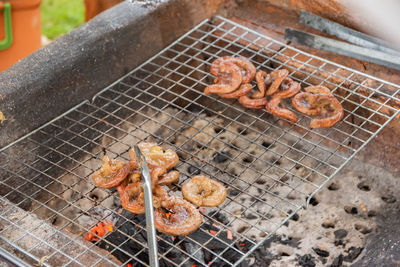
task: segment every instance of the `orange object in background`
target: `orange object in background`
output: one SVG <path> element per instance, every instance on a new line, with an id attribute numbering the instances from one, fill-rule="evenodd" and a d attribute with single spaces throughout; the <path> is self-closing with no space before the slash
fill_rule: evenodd
<path id="1" fill-rule="evenodd" d="M 94 17 L 98 14 L 115 5 L 123 1 L 124 0 L 86 0 L 84 1 L 85 7 L 85 20 L 88 21 Z"/>
<path id="2" fill-rule="evenodd" d="M 21 59 L 29 55 L 41 47 L 41 32 L 40 9 L 41 0 L 20 0 L 2 1 L 0 0 L 0 71 L 3 71 L 11 66 Z M 9 31 L 6 30 L 8 16 L 7 11 L 7 6 L 10 6 L 11 12 L 10 16 L 11 26 L 11 37 Z M 11 38 L 12 40 L 11 45 L 4 44 L 6 39 Z"/>

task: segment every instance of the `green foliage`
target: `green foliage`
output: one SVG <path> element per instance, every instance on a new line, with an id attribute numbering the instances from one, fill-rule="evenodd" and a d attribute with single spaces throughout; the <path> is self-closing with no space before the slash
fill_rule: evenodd
<path id="1" fill-rule="evenodd" d="M 69 32 L 80 25 L 84 23 L 84 0 L 42 0 L 41 9 L 41 13 L 42 33 L 49 39 L 53 40 L 60 36 Z"/>

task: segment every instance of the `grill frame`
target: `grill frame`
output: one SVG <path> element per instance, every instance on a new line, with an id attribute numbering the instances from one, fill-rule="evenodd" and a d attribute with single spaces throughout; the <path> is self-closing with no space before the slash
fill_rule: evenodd
<path id="1" fill-rule="evenodd" d="M 50 126 L 54 126 L 57 121 L 67 117 L 74 112 L 79 111 L 80 108 L 86 106 L 101 109 L 104 107 L 99 107 L 94 104 L 97 100 L 104 98 L 104 99 L 103 100 L 120 104 L 111 99 L 107 99 L 102 96 L 107 92 L 118 93 L 120 92 L 113 91 L 113 88 L 118 85 L 122 85 L 128 87 L 133 87 L 132 85 L 124 82 L 125 79 L 130 77 L 137 72 L 142 69 L 149 64 L 151 64 L 154 60 L 162 58 L 164 53 L 167 51 L 172 51 L 174 46 L 181 43 L 186 39 L 184 38 L 190 38 L 192 33 L 199 32 L 203 36 L 196 41 L 202 41 L 211 36 L 214 31 L 207 32 L 202 30 L 202 27 L 206 26 L 219 30 L 224 30 L 223 26 L 232 26 L 231 31 L 228 33 L 231 34 L 234 30 L 239 29 L 245 30 L 246 34 L 250 33 L 258 37 L 256 40 L 263 39 L 268 40 L 272 44 L 276 44 L 282 47 L 280 50 L 275 52 L 274 56 L 268 59 L 274 61 L 277 56 L 287 56 L 283 53 L 287 50 L 292 50 L 298 53 L 291 59 L 296 60 L 297 55 L 302 54 L 307 56 L 311 59 L 305 62 L 298 62 L 303 66 L 307 65 L 313 60 L 319 60 L 325 63 L 318 68 L 321 69 L 327 65 L 337 66 L 337 71 L 330 74 L 323 82 L 329 82 L 329 78 L 332 74 L 334 77 L 339 70 L 346 70 L 351 72 L 352 76 L 345 78 L 342 84 L 334 85 L 336 86 L 335 91 L 338 88 L 342 88 L 343 83 L 350 80 L 354 75 L 360 75 L 367 78 L 359 85 L 365 87 L 364 82 L 368 79 L 372 79 L 376 81 L 381 83 L 381 86 L 377 88 L 367 88 L 374 92 L 375 92 L 381 89 L 384 84 L 392 86 L 398 88 L 396 92 L 392 95 L 390 95 L 384 92 L 380 91 L 378 92 L 387 98 L 386 102 L 382 105 L 380 105 L 380 108 L 383 107 L 389 108 L 394 110 L 391 116 L 387 116 L 385 123 L 379 124 L 379 129 L 371 133 L 367 140 L 363 140 L 362 144 L 356 148 L 350 156 L 346 157 L 343 163 L 339 167 L 335 168 L 333 172 L 320 184 L 316 188 L 311 194 L 307 194 L 307 199 L 304 205 L 294 205 L 291 213 L 281 210 L 280 211 L 285 213 L 286 216 L 282 218 L 282 219 L 263 239 L 259 241 L 254 243 L 250 250 L 245 253 L 241 253 L 241 258 L 233 265 L 235 266 L 239 265 L 241 261 L 242 261 L 251 254 L 254 250 L 274 233 L 275 233 L 277 229 L 287 222 L 294 214 L 308 205 L 313 196 L 323 188 L 347 163 L 349 161 L 377 135 L 391 120 L 398 115 L 400 111 L 386 105 L 390 100 L 398 100 L 397 96 L 400 90 L 399 86 L 368 75 L 366 75 L 357 71 L 344 67 L 340 65 L 306 53 L 299 50 L 290 46 L 258 33 L 241 25 L 227 19 L 220 17 L 216 17 L 211 20 L 206 20 L 201 23 L 188 32 L 166 48 L 134 70 L 129 73 L 106 88 L 102 90 L 97 94 L 93 98 L 91 102 L 85 101 L 46 124 L 34 131 L 12 143 L 1 149 L 0 150 L 0 154 L 4 155 L 6 150 L 13 148 L 14 145 L 18 145 L 22 142 L 26 141 L 32 136 L 43 131 L 46 127 Z M 175 99 L 179 98 L 183 99 L 191 104 L 197 105 L 197 97 L 195 100 L 187 98 L 181 95 L 175 94 Z M 216 103 L 227 106 L 226 109 L 231 108 L 226 104 L 225 100 L 217 99 L 215 97 L 211 97 Z M 375 101 L 371 98 L 372 94 L 367 97 L 361 95 L 359 96 L 364 98 L 360 106 L 364 104 L 365 102 L 370 101 L 374 102 Z M 16 241 L 12 242 L 6 240 L 1 236 L 2 239 L 10 245 L 22 251 L 25 249 L 22 249 L 15 244 Z M 180 83 L 184 79 L 191 78 L 189 73 L 178 81 L 170 80 L 171 83 L 174 84 Z M 184 52 L 176 51 L 177 55 L 173 59 L 169 58 L 163 58 L 166 60 L 175 61 L 173 60 L 180 56 L 184 56 Z M 70 262 L 73 261 L 88 250 L 94 245 L 85 248 L 83 252 L 74 258 L 70 258 Z M 365 122 L 369 122 L 373 123 L 373 121 L 369 119 L 372 115 L 365 120 L 361 126 L 355 126 L 356 130 L 355 131 L 363 126 Z M 155 98 L 151 101 L 162 100 L 162 98 L 156 95 L 152 95 L 147 92 L 147 94 Z M 207 79 L 207 72 L 201 71 L 205 76 L 198 82 L 205 84 L 203 81 Z M 239 39 L 243 39 L 243 36 L 237 36 L 237 40 L 229 41 L 230 44 L 236 44 Z M 280 63 L 280 67 L 287 67 L 294 68 L 286 63 L 288 62 Z M 36 260 L 41 260 L 29 252 L 29 251 L 25 251 L 29 255 Z M 238 55 L 241 53 L 233 53 L 229 50 L 221 49 L 221 51 L 232 53 L 234 55 Z M 364 107 L 363 107 L 374 114 L 379 111 Z M 308 78 L 313 76 L 314 72 L 312 73 L 308 73 L 308 75 L 303 82 L 305 82 Z M 298 138 L 303 140 L 310 131 L 309 129 L 303 136 Z M 26 235 L 32 235 L 31 232 L 27 231 L 24 229 L 19 229 L 26 233 Z M 226 244 L 227 248 L 236 249 L 232 244 Z M 189 112 L 185 107 L 181 108 L 178 113 L 184 111 Z M 258 56 L 267 57 L 264 55 L 262 55 L 260 51 L 255 52 Z M 290 130 L 282 130 L 284 135 L 288 134 Z M 60 253 L 68 257 L 68 255 L 59 250 L 54 251 Z M 168 92 L 170 88 L 158 88 L 167 92 Z M 9 223 L 14 227 L 18 227 L 18 225 L 12 222 Z M 253 116 L 254 120 L 258 120 L 261 118 L 258 116 Z M 143 106 L 150 105 L 151 102 L 149 103 L 142 102 Z M 320 143 L 325 139 L 322 139 L 316 146 L 320 149 Z M 0 168 L 4 170 L 8 171 L 3 164 Z M 348 88 L 349 94 L 359 94 L 356 92 L 351 92 Z M 187 88 L 183 94 L 188 90 L 196 90 L 193 88 Z M 346 113 L 344 120 L 352 113 Z M 249 128 L 251 125 L 247 125 L 242 124 L 243 127 Z M 271 208 L 274 209 L 280 209 L 276 206 L 272 205 Z M 4 220 L 6 219 L 1 213 L 0 218 Z M 249 49 L 249 47 L 243 46 L 242 45 L 242 49 Z M 191 68 L 191 66 L 184 63 L 185 67 Z M 221 24 L 215 25 L 216 21 L 220 21 Z M 225 35 L 224 34 L 218 38 L 224 39 Z M 44 144 L 38 143 L 37 146 L 44 146 Z M 83 147 L 76 147 L 77 150 L 81 150 Z M 296 71 L 301 71 L 301 67 L 298 67 Z M 154 116 L 146 119 L 154 120 Z M 102 255 L 98 255 L 101 259 L 105 259 Z M 318 173 L 317 168 L 319 167 L 315 167 L 315 173 Z M 219 257 L 224 253 L 220 253 L 219 255 L 213 255 Z M 185 125 L 189 124 L 191 120 L 188 122 L 184 122 Z M 278 120 L 276 120 L 271 124 L 276 124 Z M 46 147 L 52 151 L 53 147 Z M 85 162 L 79 162 L 78 160 L 77 164 L 82 164 Z M 199 51 L 202 53 L 206 52 L 205 49 L 201 49 L 205 51 Z M 74 123 L 79 123 L 79 120 L 75 120 Z M 17 173 L 13 174 L 17 176 L 22 176 Z M 280 155 L 281 156 L 285 156 L 286 152 Z M 240 233 L 234 233 L 236 234 L 243 237 Z M 177 70 L 169 70 L 173 72 L 177 72 Z M 92 154 L 93 157 L 97 157 L 96 154 Z M 70 158 L 70 155 L 63 155 L 69 158 Z M 46 188 L 42 188 L 39 190 L 47 190 Z M 143 251 L 146 245 L 143 243 Z M 205 96 L 200 94 L 199 98 Z M 252 41 L 251 44 L 255 44 L 255 41 Z M 280 137 L 275 140 L 275 141 L 279 141 Z M 169 104 L 174 104 L 172 100 Z M 163 112 L 163 108 L 158 111 Z M 213 124 L 213 119 L 209 123 Z M 71 133 L 76 135 L 76 131 Z M 39 173 L 44 173 L 44 171 L 39 171 Z M 282 198 L 282 202 L 287 200 Z M 171 244 L 172 248 L 176 245 Z M 263 68 L 269 67 L 263 65 Z M 230 119 L 229 117 L 225 117 L 225 119 Z M 149 73 L 150 76 L 155 74 Z M 44 204 L 40 203 L 39 202 L 39 206 Z M 136 111 L 136 112 L 140 112 L 140 109 Z M 136 127 L 140 128 L 140 124 Z M 224 130 L 228 130 L 225 126 Z M 108 135 L 107 131 L 104 135 Z M 326 176 L 322 172 L 321 175 Z M 19 178 L 25 179 L 23 176 Z M 293 190 L 297 190 L 296 186 Z M 30 196 L 26 196 L 27 198 L 31 198 Z M 74 205 L 74 203 L 70 203 L 68 204 Z M 189 258 L 191 256 L 186 253 Z M 6 181 L 2 181 L 1 184 L 2 184 Z M 183 63 L 178 61 L 176 63 Z M 185 86 L 181 84 L 179 85 L 185 87 Z M 156 122 L 156 124 L 162 124 L 157 122 Z M 329 154 L 332 152 L 328 150 Z M 54 211 L 58 214 L 60 212 Z M 121 243 L 117 249 L 122 245 Z M 226 261 L 227 264 L 231 262 Z M 1 199 L 5 202 L 4 198 Z M 154 87 L 157 84 L 153 84 Z M 146 94 L 146 91 L 142 92 Z M 334 139 L 329 141 L 335 141 Z M 313 142 L 312 145 L 316 145 Z M 62 166 L 56 166 L 62 168 Z M 80 177 L 83 179 L 86 177 Z M 3 230 L 0 232 L 0 236 Z M 68 127 L 66 130 L 69 131 Z M 72 171 L 70 170 L 64 170 L 67 171 Z M 24 192 L 19 192 L 22 194 Z M 288 202 L 292 204 L 289 200 Z M 47 243 L 45 239 L 44 242 Z M 114 126 L 112 127 L 119 128 Z M 252 52 L 255 50 L 251 50 Z M 144 113 L 140 115 L 144 115 Z M 215 136 L 212 140 L 214 140 Z M 335 151 L 333 154 L 337 152 Z M 36 201 L 32 199 L 30 200 Z M 70 223 L 74 223 L 73 221 Z M 86 229 L 87 231 L 90 229 Z M 137 259 L 137 257 L 136 260 L 141 261 Z M 114 138 L 113 136 L 110 137 Z M 17 189 L 14 190 L 18 191 Z M 318 130 L 317 133 L 318 136 Z M 215 238 L 215 237 L 209 236 Z"/>

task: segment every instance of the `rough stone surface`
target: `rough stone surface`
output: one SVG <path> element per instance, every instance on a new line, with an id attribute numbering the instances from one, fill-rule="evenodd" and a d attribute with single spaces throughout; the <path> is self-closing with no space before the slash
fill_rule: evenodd
<path id="1" fill-rule="evenodd" d="M 57 229 L 41 220 L 35 215 L 25 211 L 3 200 L 0 200 L 0 211 L 2 215 L 2 219 L 0 219 L 1 237 L 12 242 L 23 250 L 28 251 L 38 259 L 47 264 L 54 266 L 58 266 L 68 263 L 70 259 L 55 250 L 62 251 L 76 260 L 74 264 L 78 263 L 84 266 L 114 266 L 114 264 L 120 265 L 122 263 L 109 254 L 103 260 L 101 256 L 106 255 L 106 251 L 99 248 L 86 241 L 81 236 L 71 236 L 71 234 Z M 7 243 L 0 241 L 1 246 L 9 251 L 15 251 L 16 256 L 30 264 L 39 266 L 40 263 L 35 261 L 21 252 L 15 250 Z M 26 231 L 31 233 L 34 235 L 27 235 Z M 12 222 L 18 226 L 13 225 Z"/>

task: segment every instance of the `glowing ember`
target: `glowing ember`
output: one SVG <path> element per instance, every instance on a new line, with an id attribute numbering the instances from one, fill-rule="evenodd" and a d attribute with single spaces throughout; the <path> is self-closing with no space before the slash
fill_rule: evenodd
<path id="1" fill-rule="evenodd" d="M 217 232 L 213 230 L 209 230 L 210 234 L 215 235 L 217 235 Z"/>
<path id="2" fill-rule="evenodd" d="M 231 230 L 227 229 L 226 231 L 227 235 L 227 239 L 232 240 L 233 238 L 233 236 Z"/>
<path id="3" fill-rule="evenodd" d="M 91 241 L 98 241 L 99 239 L 99 237 L 103 237 L 107 232 L 110 232 L 114 230 L 113 225 L 111 222 L 107 221 L 105 223 L 101 222 L 100 221 L 97 225 L 90 229 L 90 232 L 86 234 L 86 240 Z"/>

